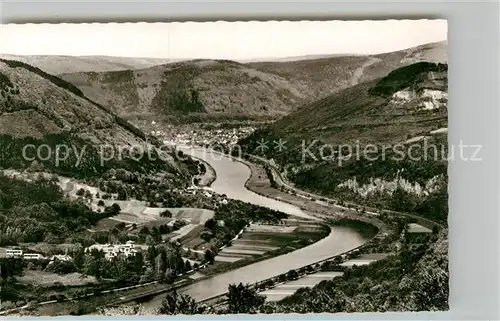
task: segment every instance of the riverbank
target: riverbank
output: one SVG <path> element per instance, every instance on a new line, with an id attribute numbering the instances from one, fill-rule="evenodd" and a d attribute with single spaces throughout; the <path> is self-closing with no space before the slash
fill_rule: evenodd
<path id="1" fill-rule="evenodd" d="M 363 215 L 349 208 L 342 207 L 310 197 L 298 193 L 292 194 L 273 187 L 264 168 L 257 164 L 248 161 L 244 159 L 226 155 L 234 160 L 247 166 L 250 171 L 250 175 L 245 183 L 245 188 L 259 195 L 296 206 L 307 213 L 316 217 L 317 219 L 326 220 L 334 218 L 349 218 L 353 220 L 357 220 L 368 215 Z M 280 186 L 280 181 L 276 183 Z M 367 213 L 365 214 L 375 214 L 377 213 Z"/>
<path id="2" fill-rule="evenodd" d="M 196 184 L 200 187 L 210 187 L 215 180 L 217 179 L 217 175 L 213 167 L 207 162 L 202 159 L 198 158 L 195 158 L 199 161 L 205 166 L 205 173 L 197 176 L 198 180 L 198 184 Z"/>
<path id="3" fill-rule="evenodd" d="M 325 263 L 340 262 L 344 261 L 346 256 L 354 254 L 358 254 L 373 243 L 377 239 L 387 236 L 376 227 L 365 222 L 353 221 L 349 223 L 344 219 L 340 219 L 345 221 L 335 224 L 329 225 L 329 227 L 334 226 L 343 226 L 347 227 L 350 225 L 360 227 L 356 224 L 364 224 L 369 225 L 377 231 L 375 231 L 366 226 L 360 228 L 364 229 L 368 228 L 370 231 L 365 230 L 366 234 L 363 236 L 367 238 L 366 242 L 356 247 L 328 258 L 302 266 L 299 269 L 291 270 L 297 272 L 297 280 L 311 274 L 313 274 L 321 271 L 321 265 Z M 284 280 L 286 274 L 283 274 L 271 277 L 260 281 L 250 285 L 251 287 L 260 291 L 272 289 L 278 286 L 290 282 L 290 280 Z M 227 293 L 212 297 L 199 302 L 211 306 L 218 306 L 227 302 Z M 369 237 L 369 233 L 373 233 Z"/>
<path id="4" fill-rule="evenodd" d="M 245 189 L 260 196 L 280 202 L 283 202 L 294 206 L 307 214 L 308 218 L 316 220 L 320 220 L 335 217 L 335 213 L 340 213 L 340 211 L 332 212 L 333 208 L 328 204 L 324 204 L 302 197 L 299 195 L 292 195 L 286 192 L 281 191 L 272 187 L 270 182 L 264 169 L 258 165 L 241 158 L 236 157 L 216 151 L 210 150 L 209 155 L 215 154 L 221 157 L 226 157 L 232 161 L 243 165 L 249 170 L 249 175 L 243 184 Z M 191 156 L 202 160 L 202 158 L 192 154 L 190 154 Z M 296 215 L 294 214 L 288 213 L 291 215 Z"/>
<path id="5" fill-rule="evenodd" d="M 324 260 L 358 247 L 369 241 L 351 228 L 341 227 L 333 227 L 332 232 L 326 237 L 310 245 L 292 252 L 242 267 L 234 267 L 231 271 L 214 275 L 206 279 L 199 280 L 179 290 L 190 295 L 197 300 L 202 300 L 217 294 L 225 293 L 229 284 L 239 281 L 247 283 L 253 283 L 279 275 L 293 269 L 297 269 L 312 263 Z M 302 204 L 302 208 L 306 208 L 311 211 L 307 217 L 310 218 L 314 216 L 317 221 L 333 217 L 332 210 L 325 206 L 313 202 L 308 206 L 301 203 L 303 199 L 282 193 L 282 196 L 266 193 L 262 190 L 257 190 L 255 185 L 259 180 L 257 166 L 253 167 L 251 163 L 242 164 L 238 159 L 233 159 L 226 157 L 221 161 L 207 160 L 213 162 L 215 166 L 210 166 L 214 171 L 221 174 L 214 183 L 213 190 L 219 194 L 223 194 L 261 206 L 271 207 L 292 215 L 301 213 L 296 205 L 292 206 L 286 204 Z M 142 304 L 146 306 L 161 304 L 164 293 L 151 301 Z M 315 208 L 322 209 L 325 213 L 319 217 L 313 212 Z M 280 192 L 274 189 L 269 191 L 273 193 Z M 272 196 L 273 203 L 266 195 Z M 290 198 L 285 200 L 285 196 Z M 168 289 L 159 291 L 163 292 Z"/>
<path id="6" fill-rule="evenodd" d="M 209 266 L 202 272 L 207 278 L 218 274 L 227 272 L 249 265 L 253 264 L 286 254 L 308 246 L 328 236 L 331 232 L 331 228 L 326 224 L 316 224 L 307 226 L 299 224 L 296 225 L 296 230 L 290 233 L 280 233 L 264 232 L 254 233 L 251 239 L 261 240 L 261 241 L 265 239 L 266 246 L 276 247 L 276 249 L 271 250 L 257 256 L 251 256 L 237 261 L 230 264 L 225 264 Z"/>
<path id="7" fill-rule="evenodd" d="M 293 269 L 297 269 L 330 259 L 337 256 L 357 249 L 373 239 L 364 237 L 354 228 L 342 226 L 333 226 L 328 236 L 310 245 L 283 255 L 250 264 L 242 267 L 232 266 L 230 271 L 216 274 L 206 279 L 199 280 L 178 291 L 189 295 L 199 302 L 225 293 L 229 284 L 236 282 L 255 283 L 272 278 Z M 278 209 L 293 215 L 292 208 L 283 204 L 289 204 L 308 212 L 308 218 L 313 218 L 317 221 L 345 217 L 352 213 L 343 213 L 330 206 L 297 196 L 282 192 L 271 187 L 267 177 L 259 166 L 243 160 L 220 153 L 213 152 L 225 157 L 216 160 L 210 157 L 205 161 L 214 163 L 213 170 L 224 174 L 219 176 L 213 187 L 213 190 L 218 193 L 227 194 L 229 198 L 233 197 L 262 206 L 277 205 L 282 207 Z M 141 302 L 145 307 L 154 308 L 160 304 L 165 296 L 161 295 L 153 298 L 147 302 Z M 208 154 L 200 151 L 199 155 L 191 153 L 193 157 L 200 159 Z M 364 215 L 358 214 L 352 219 L 365 220 Z M 269 202 L 270 198 L 276 202 Z"/>
<path id="8" fill-rule="evenodd" d="M 315 262 L 324 260 L 353 249 L 369 241 L 352 228 L 340 227 L 330 227 L 331 232 L 327 237 L 300 249 L 272 258 L 215 275 L 200 282 L 196 282 L 180 290 L 179 292 L 189 295 L 198 302 L 227 292 L 228 285 L 236 282 L 255 283 L 287 272 L 292 269 L 297 269 Z M 212 186 L 213 191 L 220 194 L 226 194 L 228 198 L 232 198 L 281 211 L 293 216 L 321 221 L 325 218 L 312 213 L 305 213 L 298 207 L 281 199 L 265 197 L 262 192 L 258 194 L 248 188 L 253 175 L 248 163 L 244 164 L 239 159 L 201 148 L 195 149 L 187 153 L 197 158 L 203 158 L 212 165 L 217 173 L 217 179 Z M 158 306 L 163 298 L 159 297 L 143 304 L 147 306 Z M 325 208 L 324 212 L 332 212 Z M 330 218 L 335 217 L 329 214 Z"/>
<path id="9" fill-rule="evenodd" d="M 345 210 L 358 209 L 367 214 L 378 215 L 378 212 L 383 213 L 393 214 L 406 217 L 415 220 L 418 224 L 431 229 L 436 227 L 440 229 L 446 228 L 446 225 L 441 222 L 437 222 L 415 214 L 399 212 L 387 209 L 380 209 L 358 204 L 356 204 L 349 202 L 343 202 L 344 206 L 339 205 L 337 200 L 324 196 L 319 195 L 312 192 L 296 188 L 293 183 L 288 180 L 285 173 L 281 173 L 275 164 L 275 163 L 267 159 L 253 155 L 246 155 L 259 163 L 263 163 L 270 166 L 272 169 L 272 174 L 276 182 L 284 192 L 288 194 L 292 193 L 306 199 L 313 200 L 322 200 L 319 202 L 327 203 L 340 209 Z"/>

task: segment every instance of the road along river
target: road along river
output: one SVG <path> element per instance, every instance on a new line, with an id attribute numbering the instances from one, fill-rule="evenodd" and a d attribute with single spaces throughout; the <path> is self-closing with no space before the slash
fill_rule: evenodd
<path id="1" fill-rule="evenodd" d="M 259 262 L 217 275 L 207 279 L 194 283 L 179 290 L 180 293 L 188 294 L 196 300 L 201 301 L 227 292 L 228 285 L 234 283 L 253 283 L 282 274 L 294 269 L 326 259 L 359 246 L 368 241 L 355 230 L 341 227 L 332 227 L 331 232 L 328 236 L 313 244 L 290 253 Z M 213 167 L 218 176 L 211 186 L 214 192 L 227 195 L 227 197 L 247 202 L 277 210 L 293 215 L 305 218 L 314 218 L 293 205 L 258 195 L 246 189 L 245 184 L 251 174 L 250 169 L 245 165 L 228 157 L 209 150 L 199 149 L 181 149 L 186 153 L 204 160 Z M 158 307 L 165 296 L 161 295 L 143 304 L 148 307 Z"/>

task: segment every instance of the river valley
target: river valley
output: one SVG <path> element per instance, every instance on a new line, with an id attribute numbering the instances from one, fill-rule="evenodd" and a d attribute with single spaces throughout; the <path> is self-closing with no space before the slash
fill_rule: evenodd
<path id="1" fill-rule="evenodd" d="M 272 277 L 333 256 L 344 252 L 361 245 L 367 241 L 355 230 L 342 227 L 332 227 L 329 235 L 317 242 L 301 249 L 267 260 L 259 262 L 217 275 L 190 285 L 179 291 L 192 296 L 195 300 L 200 301 L 225 293 L 229 284 L 236 283 L 252 283 Z M 248 202 L 281 211 L 294 216 L 310 219 L 318 219 L 293 205 L 259 195 L 245 188 L 245 184 L 251 174 L 250 169 L 244 164 L 226 156 L 202 149 L 183 149 L 183 151 L 197 158 L 202 159 L 213 167 L 218 176 L 211 186 L 212 190 L 220 194 L 225 194 L 230 198 Z M 145 303 L 147 307 L 158 307 L 165 295 L 161 295 Z"/>

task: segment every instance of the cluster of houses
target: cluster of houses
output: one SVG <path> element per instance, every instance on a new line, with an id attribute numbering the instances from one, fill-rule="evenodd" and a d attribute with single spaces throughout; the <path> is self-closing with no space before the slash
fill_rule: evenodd
<path id="1" fill-rule="evenodd" d="M 50 259 L 50 261 L 57 261 L 55 260 L 64 261 L 72 261 L 72 260 L 71 256 L 67 255 L 53 255 L 49 257 L 45 257 L 44 255 L 37 253 L 25 253 L 21 250 L 15 249 L 7 249 L 6 252 L 6 257 L 13 258 L 22 258 L 26 260 L 31 260 Z"/>
<path id="2" fill-rule="evenodd" d="M 133 255 L 139 251 L 144 250 L 149 247 L 145 245 L 136 245 L 134 241 L 129 241 L 124 244 L 95 244 L 85 249 L 85 252 L 89 253 L 94 249 L 104 252 L 106 259 L 111 259 L 120 255 L 127 256 Z M 35 253 L 24 253 L 23 250 L 17 249 L 5 249 L 5 256 L 8 258 L 22 258 L 26 260 L 35 260 L 50 259 L 50 261 L 73 261 L 72 257 L 68 255 L 53 255 L 49 257 L 45 257 L 43 254 Z"/>
<path id="3" fill-rule="evenodd" d="M 182 129 L 181 133 L 177 130 L 170 130 L 168 133 L 162 130 L 158 130 L 158 129 L 150 131 L 150 135 L 158 138 L 164 141 L 165 144 L 171 144 L 190 145 L 192 144 L 204 146 L 209 145 L 216 145 L 221 144 L 230 146 L 236 144 L 240 139 L 249 135 L 255 130 L 255 127 L 242 127 L 240 128 L 204 130 L 203 129 L 191 130 Z M 151 125 L 155 126 L 156 122 L 152 122 Z"/>
<path id="4" fill-rule="evenodd" d="M 86 252 L 90 252 L 95 249 L 96 250 L 103 251 L 106 259 L 111 259 L 120 255 L 127 256 L 134 255 L 140 251 L 149 248 L 145 245 L 140 245 L 134 244 L 136 243 L 132 241 L 128 241 L 124 244 L 95 244 L 85 249 Z"/>

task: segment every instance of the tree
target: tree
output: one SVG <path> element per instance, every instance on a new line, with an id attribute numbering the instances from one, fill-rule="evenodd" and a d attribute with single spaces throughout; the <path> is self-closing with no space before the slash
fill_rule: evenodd
<path id="1" fill-rule="evenodd" d="M 143 252 L 139 252 L 135 254 L 133 258 L 133 268 L 135 273 L 139 275 L 142 274 L 144 263 L 144 257 L 142 253 Z"/>
<path id="2" fill-rule="evenodd" d="M 173 216 L 172 212 L 171 212 L 167 209 L 166 209 L 160 213 L 160 217 L 171 218 Z"/>
<path id="3" fill-rule="evenodd" d="M 72 254 L 73 260 L 75 267 L 79 270 L 83 268 L 85 256 L 84 248 L 82 247 L 78 247 L 78 248 L 74 250 Z"/>
<path id="4" fill-rule="evenodd" d="M 85 194 L 85 189 L 81 188 L 78 190 L 77 189 L 76 195 L 79 196 L 83 197 Z"/>
<path id="5" fill-rule="evenodd" d="M 255 289 L 251 289 L 248 285 L 244 285 L 240 282 L 239 285 L 231 284 L 228 288 L 228 313 L 236 314 L 241 313 L 256 313 L 258 308 L 265 302 L 265 297 L 257 293 Z"/>
<path id="6" fill-rule="evenodd" d="M 408 212 L 412 212 L 415 208 L 415 202 L 414 197 L 407 192 L 400 186 L 398 186 L 396 190 L 393 192 L 391 200 L 391 207 L 397 211 Z"/>
<path id="7" fill-rule="evenodd" d="M 168 294 L 163 301 L 161 306 L 158 310 L 158 314 L 177 315 L 182 314 L 186 315 L 201 314 L 205 311 L 204 307 L 197 304 L 197 303 L 194 299 L 187 295 L 178 295 L 177 291 L 174 290 L 173 294 Z"/>
<path id="8" fill-rule="evenodd" d="M 176 276 L 174 272 L 172 271 L 167 271 L 166 273 L 165 271 L 163 282 L 170 285 L 173 284 L 175 282 Z"/>
<path id="9" fill-rule="evenodd" d="M 210 264 L 213 264 L 214 262 L 215 257 L 213 252 L 209 249 L 208 248 L 205 252 L 204 258 L 206 259 L 204 260 Z"/>
<path id="10" fill-rule="evenodd" d="M 215 227 L 216 223 L 214 219 L 210 219 L 206 221 L 204 225 L 206 228 L 211 230 Z"/>
<path id="11" fill-rule="evenodd" d="M 178 230 L 182 227 L 186 225 L 186 222 L 182 220 L 176 220 L 173 224 L 172 228 L 173 228 L 174 231 Z"/>
<path id="12" fill-rule="evenodd" d="M 107 212 L 112 216 L 118 215 L 120 213 L 121 209 L 119 205 L 115 203 L 114 203 L 108 208 L 106 208 L 106 212 Z"/>
<path id="13" fill-rule="evenodd" d="M 159 231 L 161 235 L 170 233 L 170 227 L 167 225 L 163 224 L 159 226 Z"/>
<path id="14" fill-rule="evenodd" d="M 150 234 L 150 230 L 148 226 L 144 226 L 140 229 L 139 234 L 148 235 Z"/>
<path id="15" fill-rule="evenodd" d="M 211 241 L 213 235 L 211 234 L 213 233 L 206 231 L 202 231 L 204 232 L 200 233 L 200 238 L 204 240 L 206 242 L 210 242 L 210 239 Z"/>
<path id="16" fill-rule="evenodd" d="M 152 235 L 147 235 L 146 240 L 146 242 L 145 242 L 148 246 L 152 246 L 156 245 L 157 242 L 155 240 Z"/>
<path id="17" fill-rule="evenodd" d="M 83 268 L 83 273 L 87 275 L 92 275 L 96 277 L 96 278 L 100 280 L 101 274 L 102 259 L 94 257 L 93 255 L 86 255 L 84 259 Z"/>
<path id="18" fill-rule="evenodd" d="M 118 191 L 117 199 L 120 200 L 127 200 L 128 198 L 127 192 L 126 191 L 124 187 L 120 187 Z"/>
<path id="19" fill-rule="evenodd" d="M 298 279 L 299 275 L 297 271 L 295 270 L 290 270 L 287 274 L 286 276 L 289 281 Z"/>
<path id="20" fill-rule="evenodd" d="M 103 200 L 99 200 L 97 204 L 97 205 L 101 207 L 105 206 L 105 204 Z"/>
<path id="21" fill-rule="evenodd" d="M 92 199 L 93 197 L 92 193 L 88 190 L 86 190 L 84 196 L 84 197 L 88 199 Z"/>

